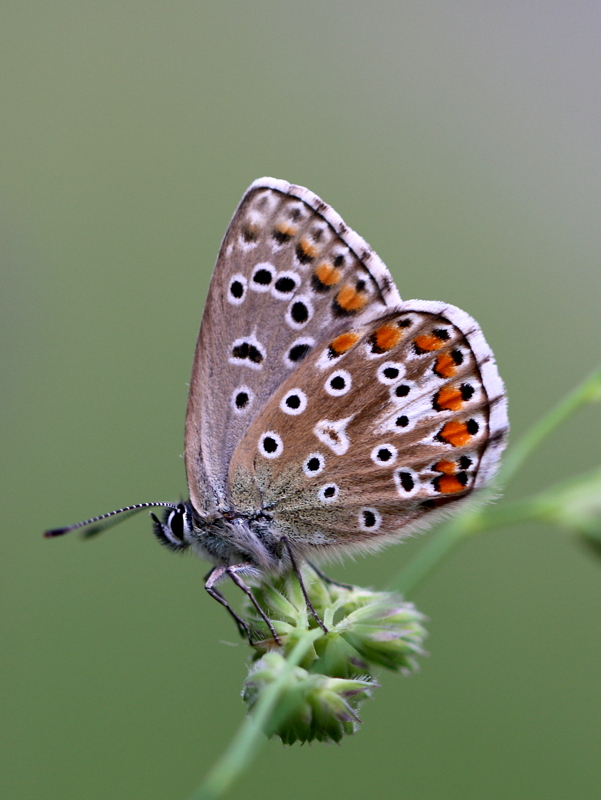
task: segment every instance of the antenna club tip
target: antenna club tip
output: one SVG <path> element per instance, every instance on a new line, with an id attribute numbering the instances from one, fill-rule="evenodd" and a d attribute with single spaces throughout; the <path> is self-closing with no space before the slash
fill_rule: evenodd
<path id="1" fill-rule="evenodd" d="M 70 529 L 64 527 L 62 528 L 53 529 L 47 531 L 43 533 L 44 538 L 53 538 L 64 534 Z"/>

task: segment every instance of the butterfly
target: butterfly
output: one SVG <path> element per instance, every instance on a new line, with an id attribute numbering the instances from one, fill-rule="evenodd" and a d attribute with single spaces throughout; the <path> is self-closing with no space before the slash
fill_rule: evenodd
<path id="1" fill-rule="evenodd" d="M 492 354 L 476 321 L 456 307 L 439 301 L 402 301 L 388 269 L 364 240 L 346 225 L 338 214 L 308 189 L 269 177 L 255 181 L 244 194 L 224 237 L 210 285 L 194 357 L 185 426 L 185 462 L 190 500 L 180 503 L 141 503 L 45 533 L 53 537 L 84 526 L 92 534 L 143 508 L 165 507 L 163 520 L 152 514 L 157 539 L 173 551 L 190 550 L 214 564 L 204 583 L 208 592 L 227 608 L 252 644 L 252 633 L 216 587 L 226 576 L 232 579 L 254 602 L 277 642 L 278 636 L 242 577 L 295 571 L 313 614 L 298 565 L 317 556 L 382 547 L 435 520 L 444 511 L 458 506 L 494 476 L 508 433 L 506 393 Z"/>

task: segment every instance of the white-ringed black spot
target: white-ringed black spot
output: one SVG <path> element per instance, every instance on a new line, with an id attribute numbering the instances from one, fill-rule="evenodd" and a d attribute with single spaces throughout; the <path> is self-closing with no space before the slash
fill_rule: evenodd
<path id="1" fill-rule="evenodd" d="M 401 428 L 406 428 L 409 424 L 409 420 L 407 416 L 405 415 L 401 415 L 395 419 L 395 426 Z"/>
<path id="2" fill-rule="evenodd" d="M 419 479 L 416 473 L 412 470 L 408 468 L 402 468 L 394 471 L 394 480 L 398 493 L 402 498 L 406 498 L 415 494 L 419 491 Z"/>
<path id="3" fill-rule="evenodd" d="M 313 315 L 313 307 L 308 297 L 304 296 L 297 296 L 292 300 L 287 309 L 286 314 L 286 320 L 289 326 L 295 329 L 299 329 L 303 327 L 309 322 Z"/>
<path id="4" fill-rule="evenodd" d="M 439 339 L 443 341 L 448 341 L 450 337 L 449 330 L 442 328 L 438 328 L 433 330 L 433 334 Z"/>
<path id="5" fill-rule="evenodd" d="M 298 415 L 304 412 L 307 406 L 307 398 L 305 393 L 298 388 L 294 388 L 285 394 L 280 403 L 280 409 L 285 413 L 289 415 Z"/>
<path id="6" fill-rule="evenodd" d="M 325 459 L 321 453 L 316 452 L 310 454 L 304 462 L 303 465 L 303 472 L 308 477 L 312 477 L 321 473 L 325 467 Z"/>
<path id="7" fill-rule="evenodd" d="M 345 370 L 338 370 L 330 374 L 326 380 L 324 386 L 325 389 L 328 394 L 335 397 L 344 395 L 352 388 L 352 378 L 350 373 Z"/>
<path id="8" fill-rule="evenodd" d="M 265 349 L 255 337 L 244 337 L 234 341 L 231 348 L 231 354 L 229 359 L 229 363 L 237 365 L 243 365 L 257 370 L 262 368 L 262 364 L 266 354 Z"/>
<path id="9" fill-rule="evenodd" d="M 275 273 L 274 267 L 268 262 L 262 262 L 257 264 L 253 270 L 250 285 L 253 290 L 257 292 L 266 292 L 270 289 Z"/>
<path id="10" fill-rule="evenodd" d="M 278 458 L 283 453 L 283 442 L 280 436 L 275 431 L 268 431 L 261 436 L 259 443 L 259 451 L 265 458 L 272 459 Z"/>
<path id="11" fill-rule="evenodd" d="M 338 498 L 339 492 L 339 488 L 337 484 L 333 483 L 328 483 L 321 487 L 318 492 L 318 496 L 321 502 L 325 503 L 329 503 L 333 502 Z"/>
<path id="12" fill-rule="evenodd" d="M 362 508 L 359 513 L 358 518 L 360 529 L 364 531 L 376 531 L 380 527 L 382 520 L 381 514 L 374 508 Z"/>
<path id="13" fill-rule="evenodd" d="M 412 476 L 409 472 L 403 471 L 399 471 L 398 475 L 399 477 L 399 481 L 402 487 L 406 492 L 410 492 L 414 487 L 414 481 Z"/>
<path id="14" fill-rule="evenodd" d="M 390 444 L 386 443 L 386 444 L 377 445 L 371 452 L 371 457 L 375 464 L 380 465 L 393 464 L 396 460 L 398 453 L 397 448 Z"/>
<path id="15" fill-rule="evenodd" d="M 230 280 L 227 297 L 229 303 L 235 305 L 239 305 L 243 303 L 246 296 L 247 286 L 247 281 L 246 277 L 239 273 L 233 276 Z"/>
<path id="16" fill-rule="evenodd" d="M 377 374 L 378 381 L 386 385 L 392 385 L 399 381 L 404 375 L 405 371 L 403 365 L 396 362 L 388 361 L 383 363 L 378 367 Z"/>
<path id="17" fill-rule="evenodd" d="M 277 299 L 281 299 L 283 300 L 290 299 L 297 289 L 301 281 L 300 277 L 293 271 L 278 272 L 278 274 L 271 290 L 271 294 Z"/>
<path id="18" fill-rule="evenodd" d="M 472 464 L 472 459 L 466 455 L 464 455 L 460 457 L 458 461 L 459 465 L 462 470 L 467 470 Z"/>
<path id="19" fill-rule="evenodd" d="M 403 405 L 407 397 L 411 396 L 414 386 L 413 382 L 403 381 L 392 386 L 389 391 L 389 395 L 392 402 L 397 405 Z"/>
<path id="20" fill-rule="evenodd" d="M 235 388 L 230 399 L 230 405 L 233 411 L 238 415 L 246 413 L 250 408 L 254 400 L 254 393 L 248 386 L 242 385 Z"/>
<path id="21" fill-rule="evenodd" d="M 315 343 L 313 338 L 308 337 L 295 340 L 284 355 L 284 363 L 289 367 L 294 367 L 308 355 L 313 348 Z"/>
<path id="22" fill-rule="evenodd" d="M 475 391 L 474 387 L 472 385 L 463 383 L 460 388 L 462 399 L 467 402 L 473 395 Z"/>
<path id="23" fill-rule="evenodd" d="M 299 324 L 304 324 L 308 320 L 309 312 L 307 307 L 304 302 L 299 300 L 292 305 L 290 313 L 291 317 L 295 323 Z"/>
<path id="24" fill-rule="evenodd" d="M 236 407 L 240 409 L 245 407 L 248 403 L 250 398 L 247 392 L 241 391 L 236 394 L 235 403 Z"/>

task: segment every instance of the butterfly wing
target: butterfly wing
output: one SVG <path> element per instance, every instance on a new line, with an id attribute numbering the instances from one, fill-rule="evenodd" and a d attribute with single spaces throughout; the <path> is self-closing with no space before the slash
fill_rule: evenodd
<path id="1" fill-rule="evenodd" d="M 197 343 L 190 386 L 185 433 L 185 460 L 191 501 L 198 512 L 205 515 L 231 506 L 227 493 L 227 475 L 232 454 L 251 423 L 275 391 L 324 340 L 347 328 L 350 320 L 366 320 L 380 315 L 387 309 L 398 305 L 401 300 L 387 269 L 362 238 L 349 229 L 335 211 L 307 189 L 268 177 L 254 182 L 243 197 L 225 234 L 210 287 Z"/>
<path id="2" fill-rule="evenodd" d="M 261 414 L 255 419 L 234 454 L 230 471 L 231 492 L 238 507 L 260 506 L 272 519 L 276 529 L 296 546 L 300 554 L 319 549 L 378 546 L 406 532 L 433 510 L 462 500 L 494 475 L 508 429 L 505 392 L 492 353 L 475 321 L 461 310 L 443 303 L 409 301 L 373 322 L 350 321 L 343 332 L 334 331 L 278 388 Z"/>

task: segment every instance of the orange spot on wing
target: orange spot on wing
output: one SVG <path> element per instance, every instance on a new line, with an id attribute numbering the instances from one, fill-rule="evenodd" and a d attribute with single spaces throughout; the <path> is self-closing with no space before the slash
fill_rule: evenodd
<path id="1" fill-rule="evenodd" d="M 332 341 L 330 345 L 330 348 L 335 355 L 340 355 L 346 352 L 359 340 L 360 336 L 357 332 L 349 331 L 341 334 Z"/>
<path id="2" fill-rule="evenodd" d="M 457 366 L 450 352 L 438 354 L 434 368 L 435 373 L 444 378 L 449 378 L 456 374 Z"/>
<path id="3" fill-rule="evenodd" d="M 444 475 L 437 479 L 436 486 L 439 491 L 444 494 L 447 494 L 459 492 L 465 489 L 465 486 L 453 475 Z"/>
<path id="4" fill-rule="evenodd" d="M 317 279 L 325 286 L 331 286 L 339 283 L 342 277 L 342 271 L 338 269 L 328 262 L 324 262 L 315 269 L 314 273 Z"/>
<path id="5" fill-rule="evenodd" d="M 382 352 L 390 350 L 398 344 L 403 335 L 401 331 L 395 323 L 387 323 L 377 328 L 372 337 L 372 341 L 375 347 L 378 350 Z"/>
<path id="6" fill-rule="evenodd" d="M 423 334 L 418 336 L 414 339 L 414 343 L 418 351 L 425 352 L 429 352 L 437 350 L 444 346 L 445 342 L 437 336 L 432 334 Z"/>
<path id="7" fill-rule="evenodd" d="M 299 255 L 303 258 L 307 260 L 312 260 L 318 253 L 318 248 L 314 245 L 307 239 L 303 237 L 299 242 L 297 248 Z"/>
<path id="8" fill-rule="evenodd" d="M 433 468 L 435 470 L 443 473 L 447 475 L 451 475 L 455 474 L 456 466 L 455 462 L 450 461 L 446 460 L 441 460 L 436 463 Z"/>
<path id="9" fill-rule="evenodd" d="M 286 222 L 281 222 L 276 224 L 274 228 L 275 233 L 280 235 L 279 236 L 282 240 L 286 240 L 291 238 L 296 235 L 298 231 L 297 227 Z"/>
<path id="10" fill-rule="evenodd" d="M 336 303 L 345 311 L 351 312 L 360 310 L 367 304 L 367 298 L 358 291 L 350 284 L 345 284 L 340 290 L 336 298 Z"/>
<path id="11" fill-rule="evenodd" d="M 470 441 L 471 437 L 466 423 L 455 420 L 451 420 L 445 424 L 438 435 L 438 438 L 456 447 L 461 447 L 466 445 Z"/>
<path id="12" fill-rule="evenodd" d="M 434 402 L 435 408 L 442 410 L 449 410 L 456 411 L 460 409 L 464 402 L 461 390 L 459 388 L 452 386 L 446 386 L 439 390 L 435 397 Z"/>

